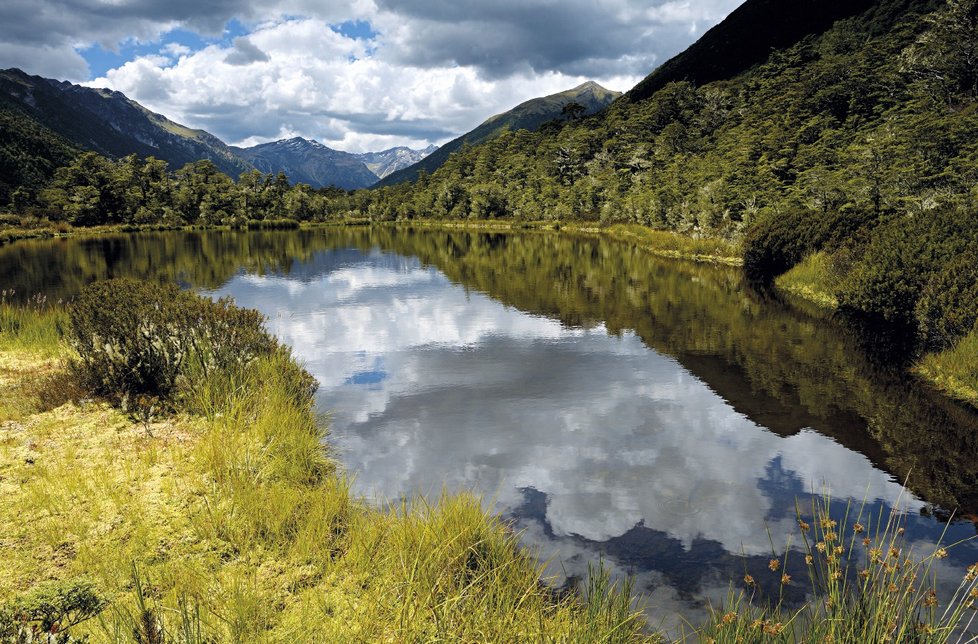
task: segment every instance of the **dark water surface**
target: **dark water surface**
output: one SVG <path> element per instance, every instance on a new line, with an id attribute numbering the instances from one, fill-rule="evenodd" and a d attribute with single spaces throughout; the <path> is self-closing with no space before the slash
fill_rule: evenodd
<path id="1" fill-rule="evenodd" d="M 545 234 L 481 234 L 384 228 L 252 233 L 172 233 L 20 243 L 0 249 L 0 276 L 20 293 L 68 297 L 92 279 L 125 275 L 174 281 L 258 309 L 269 318 L 269 328 L 295 351 L 321 383 L 317 403 L 332 416 L 332 441 L 360 492 L 375 501 L 464 489 L 482 494 L 521 531 L 561 583 L 581 577 L 600 557 L 618 574 L 634 574 L 653 620 L 678 612 L 697 619 L 706 601 L 721 601 L 731 583 L 750 573 L 770 591 L 777 586 L 767 561 L 798 542 L 794 507 L 810 508 L 812 494 L 830 491 L 840 512 L 851 499 L 875 514 L 897 507 L 907 514 L 907 535 L 921 554 L 929 553 L 945 528 L 947 543 L 974 536 L 978 502 L 978 419 L 974 413 L 931 394 L 893 369 L 877 366 L 842 324 L 805 315 L 744 285 L 737 270 L 656 259 L 637 249 L 610 241 Z M 936 570 L 943 582 L 956 586 L 964 567 L 978 560 L 978 544 L 972 541 L 953 548 Z M 803 561 L 794 555 L 788 597 L 801 599 L 806 589 Z"/>

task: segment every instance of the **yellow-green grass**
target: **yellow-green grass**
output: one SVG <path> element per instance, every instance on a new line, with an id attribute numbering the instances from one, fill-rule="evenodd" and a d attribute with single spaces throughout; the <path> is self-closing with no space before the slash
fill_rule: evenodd
<path id="1" fill-rule="evenodd" d="M 54 580 L 91 579 L 109 603 L 99 617 L 81 623 L 70 632 L 94 641 L 133 641 L 133 632 L 152 623 L 169 633 L 172 641 L 308 642 L 371 641 L 634 641 L 647 638 L 626 594 L 599 585 L 589 599 L 557 596 L 543 584 L 535 560 L 517 546 L 517 538 L 471 496 L 447 496 L 431 504 L 418 500 L 381 512 L 352 497 L 347 480 L 328 456 L 322 423 L 285 378 L 281 354 L 252 363 L 231 382 L 196 382 L 186 406 L 201 414 L 134 420 L 107 404 L 64 394 L 56 348 L 32 341 L 24 348 L 4 335 L 0 363 L 0 499 L 0 605 Z"/>
<path id="2" fill-rule="evenodd" d="M 822 250 L 809 255 L 787 272 L 777 277 L 774 283 L 779 289 L 810 301 L 825 309 L 833 310 L 838 307 L 838 300 L 835 294 L 838 283 L 838 279 L 832 269 L 830 256 Z"/>
<path id="3" fill-rule="evenodd" d="M 914 372 L 932 383 L 949 396 L 978 407 L 978 326 L 952 348 L 938 353 L 930 353 L 923 356 L 914 367 Z"/>
<path id="4" fill-rule="evenodd" d="M 0 291 L 0 351 L 19 351 L 31 354 L 40 354 L 48 358 L 55 356 L 61 351 L 60 338 L 61 332 L 66 322 L 66 316 L 62 306 L 50 303 L 42 296 L 33 296 L 26 303 L 14 302 L 15 292 Z"/>

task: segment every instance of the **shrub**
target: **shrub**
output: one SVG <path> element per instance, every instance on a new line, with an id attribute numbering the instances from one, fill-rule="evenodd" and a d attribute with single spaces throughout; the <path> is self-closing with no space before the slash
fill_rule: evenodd
<path id="1" fill-rule="evenodd" d="M 978 252 L 967 251 L 950 262 L 945 270 L 932 275 L 924 288 L 916 307 L 916 316 L 919 332 L 926 350 L 940 351 L 951 347 L 974 328 L 978 317 Z"/>
<path id="2" fill-rule="evenodd" d="M 75 641 L 64 631 L 99 614 L 106 604 L 93 582 L 85 578 L 46 582 L 15 598 L 7 605 L 0 608 L 0 641 L 25 642 L 35 641 L 66 642 Z"/>
<path id="3" fill-rule="evenodd" d="M 186 379 L 188 367 L 192 364 L 195 378 L 208 378 L 233 372 L 258 357 L 288 350 L 264 329 L 262 316 L 256 311 L 237 307 L 228 299 L 213 301 L 170 285 L 148 283 L 127 279 L 116 279 L 89 285 L 69 309 L 69 339 L 78 355 L 70 366 L 85 387 L 97 394 L 124 400 L 142 395 L 171 399 L 175 391 Z M 315 380 L 300 367 L 296 367 L 306 396 L 315 390 Z"/>
<path id="4" fill-rule="evenodd" d="M 978 242 L 978 210 L 963 212 L 949 207 L 937 211 L 905 216 L 886 223 L 873 231 L 869 242 L 855 261 L 841 288 L 840 303 L 844 308 L 913 329 L 923 317 L 929 334 L 939 334 L 943 325 L 957 326 L 969 313 L 969 293 L 973 292 L 975 272 L 966 270 L 964 256 L 973 255 L 973 249 Z M 958 288 L 959 294 L 938 294 L 939 289 L 954 285 Z M 932 284 L 928 300 L 922 301 L 925 290 Z"/>
<path id="5" fill-rule="evenodd" d="M 868 217 L 851 212 L 841 213 L 834 212 L 820 213 L 803 210 L 796 210 L 783 213 L 770 215 L 760 220 L 747 231 L 744 240 L 744 269 L 748 277 L 753 280 L 767 282 L 787 271 L 800 262 L 808 255 L 822 249 L 833 249 L 855 233 L 868 222 Z"/>

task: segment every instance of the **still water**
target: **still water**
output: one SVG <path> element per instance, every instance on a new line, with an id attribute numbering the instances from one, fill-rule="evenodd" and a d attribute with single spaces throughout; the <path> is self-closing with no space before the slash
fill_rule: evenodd
<path id="1" fill-rule="evenodd" d="M 861 338 L 838 322 L 804 314 L 743 284 L 736 270 L 659 260 L 629 246 L 596 239 L 541 234 L 503 235 L 382 228 L 260 233 L 177 233 L 19 244 L 0 249 L 0 275 L 14 276 L 17 291 L 68 298 L 89 280 L 126 275 L 174 281 L 264 312 L 271 331 L 290 346 L 320 382 L 316 403 L 331 417 L 331 441 L 360 494 L 379 504 L 421 494 L 435 499 L 442 491 L 473 490 L 518 529 L 558 584 L 573 583 L 600 559 L 618 575 L 633 575 L 653 623 L 679 613 L 695 621 L 748 572 L 770 593 L 778 587 L 767 561 L 797 544 L 796 505 L 810 512 L 812 494 L 830 492 L 840 513 L 850 501 L 876 515 L 896 508 L 906 513 L 907 534 L 920 553 L 929 553 L 945 528 L 945 543 L 974 536 L 978 499 L 978 419 L 973 412 L 945 401 L 871 358 Z M 966 566 L 978 560 L 978 543 L 957 545 L 937 569 L 943 583 L 955 586 Z M 806 578 L 800 554 L 789 558 L 789 600 L 805 597 Z"/>

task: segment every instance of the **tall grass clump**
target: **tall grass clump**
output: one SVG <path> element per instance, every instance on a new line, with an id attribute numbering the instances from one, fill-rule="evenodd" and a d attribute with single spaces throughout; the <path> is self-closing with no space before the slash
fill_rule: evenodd
<path id="1" fill-rule="evenodd" d="M 936 583 L 936 562 L 948 556 L 947 546 L 936 545 L 932 551 L 916 553 L 905 543 L 904 515 L 897 509 L 870 513 L 849 503 L 840 516 L 833 516 L 829 497 L 814 498 L 810 513 L 797 512 L 802 551 L 796 555 L 804 558 L 810 592 L 809 602 L 794 610 L 783 605 L 780 598 L 773 605 L 761 603 L 756 579 L 746 574 L 747 592 L 731 592 L 726 606 L 714 611 L 710 626 L 696 634 L 699 639 L 716 642 L 778 641 L 787 642 L 905 642 L 941 644 L 956 641 L 973 641 L 962 635 L 974 620 L 978 589 L 978 564 L 970 566 L 952 597 L 939 601 Z M 784 560 L 772 559 L 770 573 L 780 578 L 782 586 L 792 582 L 786 571 L 789 553 Z"/>
<path id="2" fill-rule="evenodd" d="M 13 290 L 1 290 L 0 295 L 0 350 L 18 350 L 41 354 L 45 356 L 52 356 L 58 352 L 60 340 L 66 324 L 66 318 L 64 308 L 60 302 L 50 302 L 45 296 L 37 294 L 22 302 L 13 301 L 16 294 Z"/>
<path id="3" fill-rule="evenodd" d="M 925 354 L 918 362 L 914 369 L 918 373 L 930 379 L 943 390 L 958 399 L 969 403 L 978 409 L 978 323 L 972 331 L 951 348 L 935 353 Z"/>

